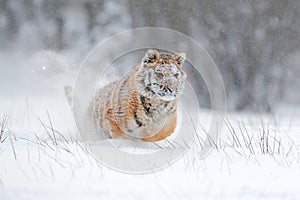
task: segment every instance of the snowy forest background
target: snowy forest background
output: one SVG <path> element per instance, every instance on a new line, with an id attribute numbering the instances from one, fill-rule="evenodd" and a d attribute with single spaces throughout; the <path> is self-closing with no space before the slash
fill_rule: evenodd
<path id="1" fill-rule="evenodd" d="M 111 35 L 133 28 L 153 26 L 170 28 L 181 32 L 190 36 L 199 42 L 213 58 L 222 73 L 226 88 L 228 109 L 236 110 L 270 111 L 278 105 L 284 104 L 299 105 L 300 99 L 300 5 L 298 0 L 270 0 L 260 1 L 256 0 L 246 1 L 233 0 L 223 1 L 205 0 L 161 1 L 151 0 L 147 1 L 131 0 L 75 1 L 67 0 L 0 0 L 0 96 L 14 95 L 23 91 L 24 83 L 30 82 L 34 85 L 40 85 L 35 76 L 43 77 L 56 76 L 68 70 L 78 70 L 80 63 L 91 49 L 97 44 Z M 202 106 L 209 106 L 209 96 L 200 77 L 198 77 L 200 85 L 200 95 Z M 35 60 L 34 66 L 27 60 Z M 29 78 L 24 78 L 27 74 Z"/>

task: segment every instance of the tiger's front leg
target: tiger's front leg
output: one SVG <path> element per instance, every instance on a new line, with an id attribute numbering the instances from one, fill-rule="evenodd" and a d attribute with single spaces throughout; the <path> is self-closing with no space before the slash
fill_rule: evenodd
<path id="1" fill-rule="evenodd" d="M 161 129 L 160 123 L 157 123 L 157 127 L 155 127 L 155 124 L 149 131 L 149 129 L 144 131 L 143 138 L 140 140 L 147 142 L 154 142 L 162 140 L 166 138 L 171 135 L 174 131 L 176 127 L 177 121 L 177 114 L 175 110 L 169 117 L 168 116 L 163 127 Z M 158 128 L 160 129 L 158 133 L 152 136 L 150 136 L 154 133 L 152 132 L 151 131 L 156 128 Z"/>

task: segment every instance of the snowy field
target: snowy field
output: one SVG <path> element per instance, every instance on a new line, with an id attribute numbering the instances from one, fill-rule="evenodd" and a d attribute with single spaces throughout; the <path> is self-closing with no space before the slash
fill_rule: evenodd
<path id="1" fill-rule="evenodd" d="M 104 166 L 98 161 L 94 159 L 88 148 L 77 138 L 70 136 L 65 138 L 56 132 L 52 135 L 51 129 L 38 135 L 23 131 L 6 130 L 1 134 L 0 153 L 0 192 L 2 200 L 17 199 L 140 199 L 279 199 L 299 199 L 300 195 L 298 183 L 300 176 L 300 154 L 299 150 L 300 138 L 298 134 L 300 129 L 300 123 L 299 116 L 291 120 L 288 115 L 276 119 L 281 123 L 276 125 L 273 117 L 248 114 L 228 114 L 231 125 L 225 126 L 218 149 L 213 151 L 207 158 L 203 160 L 197 157 L 197 148 L 193 147 L 179 160 L 173 165 L 154 173 L 139 175 L 128 174 L 115 171 Z M 98 144 L 105 146 L 106 140 Z M 44 126 L 50 126 L 47 121 Z"/>
<path id="2" fill-rule="evenodd" d="M 48 56 L 53 54 L 46 53 L 33 57 L 32 63 L 39 63 L 39 69 L 32 65 L 29 71 L 21 73 L 29 73 L 30 81 L 18 77 L 15 81 L 7 80 L 8 84 L 15 84 L 16 90 L 4 90 L 1 97 L 0 118 L 1 131 L 0 140 L 0 200 L 69 199 L 215 199 L 273 199 L 300 199 L 300 192 L 298 184 L 300 177 L 300 108 L 289 105 L 279 106 L 271 114 L 247 113 L 227 113 L 220 140 L 216 145 L 216 149 L 204 160 L 199 157 L 199 145 L 193 144 L 183 157 L 173 164 L 158 172 L 136 175 L 118 172 L 103 165 L 99 160 L 95 159 L 88 146 L 79 139 L 72 113 L 63 94 L 63 85 L 71 82 L 76 72 L 70 71 L 54 71 L 57 69 L 49 69 Z M 206 131 L 209 124 L 210 112 L 206 110 L 200 110 L 200 124 L 202 133 Z M 97 143 L 104 146 L 112 141 L 107 140 Z M 59 59 L 49 59 L 56 62 L 57 67 Z M 129 146 L 131 142 L 121 141 Z M 108 146 L 105 151 L 111 151 Z"/>

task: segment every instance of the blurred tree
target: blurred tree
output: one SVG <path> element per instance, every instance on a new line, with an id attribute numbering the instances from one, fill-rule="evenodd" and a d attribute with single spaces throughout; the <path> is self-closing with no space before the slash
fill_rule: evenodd
<path id="1" fill-rule="evenodd" d="M 19 22 L 16 14 L 12 8 L 11 3 L 9 0 L 2 0 L 0 3 L 1 10 L 3 10 L 5 14 L 4 15 L 6 28 L 5 29 L 5 37 L 7 41 L 2 41 L 5 42 L 4 46 L 9 45 L 7 44 L 13 41 L 14 41 L 18 34 L 19 30 Z"/>
<path id="2" fill-rule="evenodd" d="M 64 47 L 64 18 L 63 11 L 64 13 L 64 8 L 66 5 L 64 1 L 62 0 L 56 0 L 52 1 L 43 1 L 42 6 L 43 15 L 45 15 L 48 21 L 49 20 L 53 20 L 55 24 L 56 29 L 54 35 L 49 36 L 54 38 L 45 38 L 44 42 L 46 46 L 54 48 L 60 50 Z"/>
<path id="3" fill-rule="evenodd" d="M 108 0 L 98 1 L 88 0 L 84 1 L 42 0 L 37 1 L 31 0 L 1 0 L 0 5 L 1 48 L 7 47 L 12 42 L 23 44 L 21 40 L 27 40 L 23 48 L 27 50 L 32 41 L 37 43 L 41 40 L 40 48 L 53 49 L 58 51 L 68 49 L 81 54 L 110 35 L 131 28 L 150 26 L 167 27 L 179 31 L 192 37 L 205 47 L 213 58 L 222 73 L 226 88 L 229 108 L 239 110 L 246 109 L 270 111 L 273 101 L 283 100 L 287 85 L 288 74 L 284 68 L 287 64 L 287 57 L 300 50 L 300 5 L 298 0 L 251 0 L 247 1 L 233 0 L 220 1 L 214 0 L 184 0 L 180 1 L 148 0 Z M 209 97 L 202 78 L 194 71 L 190 71 L 193 76 L 193 80 L 197 80 L 200 96 L 204 106 L 209 106 Z M 289 70 L 296 73 L 294 65 Z M 299 95 L 298 91 L 293 92 Z"/>

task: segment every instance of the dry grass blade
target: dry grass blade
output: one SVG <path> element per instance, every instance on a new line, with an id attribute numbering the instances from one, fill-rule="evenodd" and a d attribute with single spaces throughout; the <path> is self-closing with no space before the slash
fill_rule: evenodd
<path id="1" fill-rule="evenodd" d="M 14 156 L 15 160 L 17 160 L 17 156 L 16 151 L 14 145 L 14 141 L 16 141 L 16 140 L 15 136 L 14 136 L 12 131 L 9 131 L 10 136 L 9 134 L 10 138 L 9 136 L 10 139 L 10 142 Z"/>
<path id="2" fill-rule="evenodd" d="M 7 136 L 4 137 L 4 133 L 6 130 L 9 120 L 10 116 L 8 114 L 4 114 L 1 121 L 0 128 L 0 143 L 2 143 L 6 140 Z"/>
<path id="3" fill-rule="evenodd" d="M 54 130 L 50 116 L 48 111 L 47 109 L 48 122 L 49 120 L 50 127 L 53 137 L 53 142 L 56 146 L 57 144 L 57 142 Z"/>
<path id="4" fill-rule="evenodd" d="M 224 119 L 224 121 L 228 130 L 232 136 L 233 141 L 233 145 L 232 146 L 242 147 L 242 146 L 235 130 L 233 126 L 230 122 L 230 121 L 226 115 Z"/>

